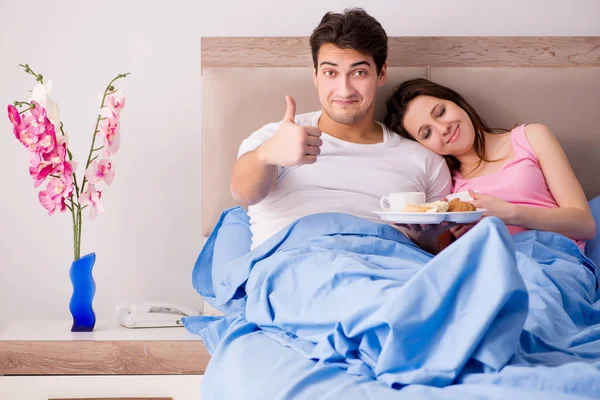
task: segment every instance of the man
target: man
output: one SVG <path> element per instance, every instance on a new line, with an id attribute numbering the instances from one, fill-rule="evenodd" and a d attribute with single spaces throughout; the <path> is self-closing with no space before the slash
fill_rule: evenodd
<path id="1" fill-rule="evenodd" d="M 295 103 L 292 97 L 286 96 L 287 108 L 282 122 L 269 124 L 255 132 L 241 144 L 237 160 L 233 169 L 230 187 L 233 197 L 243 204 L 248 205 L 254 248 L 291 223 L 304 216 L 324 212 L 337 212 L 350 214 L 376 222 L 383 222 L 371 211 L 379 209 L 380 198 L 388 193 L 418 191 L 426 193 L 427 201 L 439 200 L 450 192 L 451 181 L 448 169 L 444 160 L 415 142 L 402 138 L 374 120 L 376 90 L 385 83 L 387 76 L 387 36 L 380 23 L 361 9 L 351 9 L 341 13 L 327 13 L 310 38 L 314 67 L 313 79 L 322 107 L 320 111 L 295 116 Z M 436 252 L 438 235 L 448 227 L 444 226 L 434 228 L 405 230 L 406 234 L 427 251 Z"/>

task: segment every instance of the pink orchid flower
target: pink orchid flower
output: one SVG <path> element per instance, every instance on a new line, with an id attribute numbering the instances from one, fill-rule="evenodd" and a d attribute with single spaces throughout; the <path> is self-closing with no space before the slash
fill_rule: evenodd
<path id="1" fill-rule="evenodd" d="M 37 167 L 30 166 L 29 171 L 30 175 L 34 180 L 34 187 L 36 188 L 40 186 L 50 174 L 53 169 L 53 165 L 40 163 Z"/>
<path id="2" fill-rule="evenodd" d="M 100 115 L 102 118 L 109 119 L 118 120 L 120 116 L 120 115 L 115 112 L 114 112 L 112 108 L 108 106 L 106 106 L 100 109 Z"/>
<path id="3" fill-rule="evenodd" d="M 99 162 L 95 160 L 91 162 L 88 168 L 85 173 L 85 177 L 92 183 L 96 183 L 103 180 L 109 185 L 111 184 L 114 178 L 115 171 L 112 169 L 112 165 L 110 161 L 106 159 L 99 160 Z"/>
<path id="4" fill-rule="evenodd" d="M 113 135 L 107 135 L 105 138 L 104 157 L 107 157 L 112 154 L 115 154 L 118 150 L 120 146 L 120 135 L 117 131 L 117 133 Z"/>
<path id="5" fill-rule="evenodd" d="M 51 200 L 56 202 L 60 196 L 64 199 L 70 197 L 73 191 L 73 182 L 71 176 L 64 175 L 58 178 L 51 177 L 46 188 L 46 194 Z"/>
<path id="6" fill-rule="evenodd" d="M 30 155 L 30 167 L 37 168 L 38 168 L 41 163 L 44 162 L 44 161 L 41 156 L 41 155 L 35 152 L 31 152 Z"/>
<path id="7" fill-rule="evenodd" d="M 74 167 L 75 162 L 70 162 L 65 160 L 59 164 L 55 164 L 53 169 L 51 173 L 53 175 L 61 176 L 65 175 L 72 178 L 72 176 L 74 172 L 75 166 Z"/>
<path id="8" fill-rule="evenodd" d="M 100 132 L 104 139 L 104 156 L 106 157 L 117 152 L 119 148 L 120 142 L 120 126 L 118 118 L 105 118 L 100 125 Z"/>
<path id="9" fill-rule="evenodd" d="M 39 128 L 27 123 L 25 119 L 24 119 L 21 126 L 19 130 L 17 139 L 30 151 L 36 151 L 36 145 L 39 139 Z"/>
<path id="10" fill-rule="evenodd" d="M 36 146 L 35 151 L 39 153 L 50 153 L 57 148 L 57 140 L 54 127 L 50 121 L 46 118 L 44 125 L 44 129 L 40 132 Z"/>
<path id="11" fill-rule="evenodd" d="M 45 109 L 41 105 L 35 101 L 31 101 L 31 105 L 34 106 L 23 114 L 23 121 L 27 127 L 38 128 L 41 130 L 45 127 L 45 122 L 47 118 L 47 114 Z"/>
<path id="12" fill-rule="evenodd" d="M 108 96 L 107 97 L 105 102 L 110 109 L 114 115 L 119 115 L 121 111 L 125 105 L 125 99 L 120 91 L 118 91 Z"/>
<path id="13" fill-rule="evenodd" d="M 8 105 L 8 115 L 9 119 L 13 125 L 20 125 L 21 121 L 21 120 L 18 109 L 13 105 Z"/>
<path id="14" fill-rule="evenodd" d="M 38 196 L 39 200 L 43 207 L 48 210 L 48 215 L 52 216 L 56 210 L 58 210 L 63 213 L 66 209 L 66 204 L 63 197 L 57 197 L 55 202 L 52 200 L 45 191 L 39 191 Z"/>
<path id="15" fill-rule="evenodd" d="M 79 200 L 81 205 L 90 205 L 90 211 L 89 216 L 90 220 L 94 220 L 98 213 L 104 214 L 104 210 L 102 205 L 100 201 L 102 193 L 101 191 L 96 191 L 95 186 L 89 183 L 86 187 L 86 191 L 81 194 Z"/>
<path id="16" fill-rule="evenodd" d="M 75 167 L 75 162 L 70 162 L 65 159 L 66 151 L 66 146 L 57 147 L 52 153 L 42 154 L 35 152 L 31 152 L 30 164 L 29 171 L 31 176 L 35 181 L 34 187 L 38 187 L 50 174 L 61 177 L 62 175 L 66 175 L 72 177 Z"/>
<path id="17" fill-rule="evenodd" d="M 21 117 L 20 117 L 18 109 L 14 106 L 12 105 L 8 105 L 8 115 L 9 119 L 13 125 L 13 131 L 16 138 L 19 139 L 20 136 L 19 133 L 22 128 L 22 124 Z"/>
<path id="18" fill-rule="evenodd" d="M 51 151 L 46 153 L 42 153 L 41 156 L 44 162 L 49 163 L 55 166 L 61 164 L 65 161 L 67 154 L 66 144 L 61 145 L 63 146 L 57 146 Z"/>
<path id="19" fill-rule="evenodd" d="M 32 100 L 31 104 L 35 107 L 24 113 L 21 121 L 22 126 L 19 132 L 19 139 L 21 143 L 31 151 L 37 151 L 37 144 L 40 139 L 40 137 L 44 132 L 48 126 L 52 126 L 52 131 L 55 129 L 46 116 L 46 110 L 36 102 Z M 52 141 L 50 135 L 50 141 L 46 141 L 44 146 L 50 146 Z"/>
<path id="20" fill-rule="evenodd" d="M 73 167 L 69 162 L 65 160 L 66 150 L 66 146 L 56 147 L 51 153 L 39 153 L 32 150 L 31 154 L 29 172 L 31 177 L 35 180 L 34 187 L 39 187 L 50 174 L 60 176 L 64 174 L 71 175 L 73 174 Z"/>

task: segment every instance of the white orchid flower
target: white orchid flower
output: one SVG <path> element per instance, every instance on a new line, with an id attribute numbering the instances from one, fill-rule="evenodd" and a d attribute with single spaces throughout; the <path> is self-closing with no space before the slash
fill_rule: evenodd
<path id="1" fill-rule="evenodd" d="M 52 90 L 52 81 L 50 80 L 43 84 L 39 84 L 34 87 L 31 97 L 29 101 L 34 101 L 38 102 L 41 106 L 45 108 L 47 113 L 48 118 L 54 126 L 57 132 L 59 132 L 60 125 L 59 112 L 58 105 L 50 98 Z"/>

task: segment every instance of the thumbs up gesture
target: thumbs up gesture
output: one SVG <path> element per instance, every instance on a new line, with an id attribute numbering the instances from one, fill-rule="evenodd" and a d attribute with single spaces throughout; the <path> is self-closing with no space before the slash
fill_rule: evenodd
<path id="1" fill-rule="evenodd" d="M 296 109 L 296 105 L 294 99 L 290 96 L 286 96 L 287 108 L 283 119 L 279 128 L 271 138 L 258 148 L 258 153 L 259 159 L 270 165 L 277 165 L 287 167 L 315 163 L 320 152 L 320 147 L 323 141 L 320 137 L 322 133 L 317 127 L 297 125 L 294 120 Z"/>

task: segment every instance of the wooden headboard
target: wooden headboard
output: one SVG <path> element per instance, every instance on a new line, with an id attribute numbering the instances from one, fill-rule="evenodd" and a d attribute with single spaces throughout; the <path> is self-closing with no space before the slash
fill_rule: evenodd
<path id="1" fill-rule="evenodd" d="M 388 70 L 389 75 L 386 85 L 378 93 L 376 104 L 376 118 L 382 121 L 385 101 L 395 86 L 408 78 L 423 77 L 454 89 L 463 95 L 481 114 L 491 126 L 511 128 L 516 124 L 540 122 L 549 126 L 562 144 L 589 199 L 600 194 L 600 37 L 390 37 L 389 42 Z M 223 209 L 236 205 L 229 192 L 230 172 L 242 140 L 264 124 L 280 120 L 285 110 L 285 94 L 295 96 L 298 113 L 318 110 L 320 106 L 312 80 L 312 60 L 307 37 L 270 37 L 266 38 L 203 38 L 201 51 L 202 73 L 202 209 L 203 235 L 209 235 Z"/>

